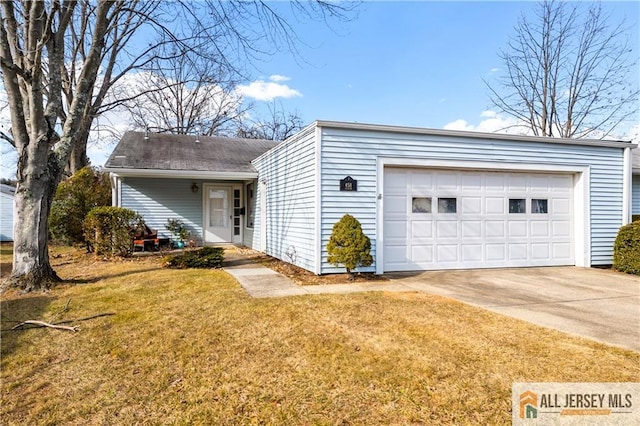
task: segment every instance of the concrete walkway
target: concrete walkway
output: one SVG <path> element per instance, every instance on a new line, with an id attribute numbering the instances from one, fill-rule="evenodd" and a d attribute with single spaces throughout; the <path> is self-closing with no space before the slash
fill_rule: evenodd
<path id="1" fill-rule="evenodd" d="M 263 266 L 246 256 L 229 259 L 224 269 L 233 276 L 252 297 L 267 298 L 314 294 L 344 294 L 370 291 L 421 292 L 444 296 L 498 313 L 557 330 L 640 352 L 640 277 L 623 274 L 613 271 L 590 268 L 562 267 L 422 272 L 385 274 L 391 281 L 341 284 L 300 286 L 281 274 Z"/>

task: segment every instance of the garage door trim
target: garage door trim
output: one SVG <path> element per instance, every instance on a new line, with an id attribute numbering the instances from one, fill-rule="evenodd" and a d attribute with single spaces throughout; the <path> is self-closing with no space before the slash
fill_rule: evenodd
<path id="1" fill-rule="evenodd" d="M 376 232 L 377 236 L 376 253 L 376 273 L 381 275 L 384 271 L 384 200 L 383 194 L 385 167 L 412 167 L 466 171 L 530 172 L 539 173 L 562 173 L 574 175 L 573 199 L 574 257 L 576 266 L 587 267 L 591 266 L 590 243 L 590 228 L 589 224 L 590 210 L 590 192 L 589 188 L 590 174 L 588 166 L 565 164 L 550 164 L 507 162 L 500 162 L 461 160 L 447 160 L 424 158 L 377 157 L 377 184 L 378 202 L 376 216 Z"/>

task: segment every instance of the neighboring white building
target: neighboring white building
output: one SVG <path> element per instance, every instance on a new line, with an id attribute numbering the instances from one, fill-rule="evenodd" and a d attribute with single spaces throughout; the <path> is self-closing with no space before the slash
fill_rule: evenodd
<path id="1" fill-rule="evenodd" d="M 15 188 L 11 186 L 3 184 L 0 184 L 0 241 L 13 241 L 14 211 L 14 198 Z"/>
<path id="2" fill-rule="evenodd" d="M 378 272 L 443 269 L 568 265 L 587 266 L 611 264 L 615 237 L 620 226 L 631 221 L 631 142 L 561 139 L 323 121 L 316 121 L 289 139 L 271 148 L 262 142 L 249 170 L 242 160 L 238 166 L 221 170 L 219 158 L 206 159 L 238 140 L 203 139 L 198 146 L 191 136 L 164 136 L 162 143 L 154 144 L 154 138 L 124 137 L 105 166 L 114 178 L 114 203 L 137 211 L 158 227 L 169 217 L 184 217 L 204 243 L 228 242 L 244 244 L 319 274 L 344 271 L 327 263 L 327 245 L 333 225 L 347 212 L 357 218 L 372 242 L 373 265 L 363 270 Z M 243 141 L 245 148 L 236 154 L 248 159 L 252 141 Z M 191 187 L 203 188 L 201 193 L 189 191 Z"/>
<path id="3" fill-rule="evenodd" d="M 632 156 L 633 160 L 632 161 L 633 172 L 632 179 L 632 207 L 633 215 L 640 215 L 640 148 L 632 151 L 633 155 Z"/>

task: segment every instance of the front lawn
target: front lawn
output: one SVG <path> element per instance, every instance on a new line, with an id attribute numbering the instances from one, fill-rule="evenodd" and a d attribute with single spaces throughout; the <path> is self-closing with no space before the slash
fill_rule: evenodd
<path id="1" fill-rule="evenodd" d="M 640 354 L 565 335 L 439 297 L 416 293 L 367 293 L 344 295 L 303 296 L 279 299 L 251 299 L 229 275 L 219 270 L 164 270 L 158 257 L 106 263 L 68 250 L 52 255 L 59 276 L 72 281 L 43 294 L 3 293 L 1 307 L 3 331 L 26 319 L 55 321 L 108 313 L 116 314 L 77 323 L 81 332 L 40 329 L 2 332 L 0 419 L 4 425 L 45 424 L 444 424 L 510 424 L 511 386 L 514 381 L 571 381 L 602 382 L 639 381 L 640 377 Z"/>

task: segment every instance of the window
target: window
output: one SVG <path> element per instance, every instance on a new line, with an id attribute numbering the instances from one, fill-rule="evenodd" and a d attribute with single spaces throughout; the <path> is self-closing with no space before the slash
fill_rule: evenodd
<path id="1" fill-rule="evenodd" d="M 246 195 L 247 199 L 246 206 L 246 224 L 247 228 L 254 228 L 255 206 L 255 202 L 254 183 L 250 183 L 246 185 Z"/>
<path id="2" fill-rule="evenodd" d="M 240 236 L 240 220 L 241 210 L 240 206 L 241 196 L 241 191 L 238 189 L 234 189 L 233 194 L 234 209 L 233 234 L 235 236 Z"/>
<path id="3" fill-rule="evenodd" d="M 432 201 L 430 197 L 413 197 L 412 202 L 412 213 L 431 213 Z"/>
<path id="4" fill-rule="evenodd" d="M 438 198 L 438 213 L 456 213 L 457 211 L 457 199 L 455 198 Z"/>
<path id="5" fill-rule="evenodd" d="M 531 202 L 531 212 L 535 214 L 544 214 L 548 213 L 548 200 L 546 199 L 532 199 Z"/>
<path id="6" fill-rule="evenodd" d="M 509 199 L 509 213 L 511 214 L 515 214 L 526 213 L 526 200 L 524 199 Z"/>

